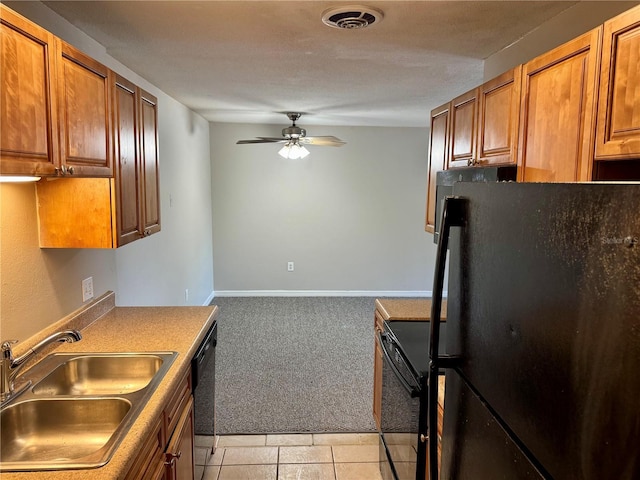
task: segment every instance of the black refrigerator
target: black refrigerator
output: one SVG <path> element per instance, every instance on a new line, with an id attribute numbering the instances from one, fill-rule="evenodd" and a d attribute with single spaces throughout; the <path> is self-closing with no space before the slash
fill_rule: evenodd
<path id="1" fill-rule="evenodd" d="M 430 377 L 443 368 L 447 375 L 440 479 L 534 479 L 627 480 L 640 478 L 640 184 L 597 184 L 456 183 L 444 209 L 434 285 L 430 354 Z M 447 250 L 449 271 L 446 354 L 438 355 L 440 306 Z M 430 405 L 436 405 L 437 380 L 429 383 Z M 430 435 L 429 460 L 436 457 L 435 435 Z M 429 409 L 429 430 L 435 431 L 435 409 Z M 430 479 L 437 478 L 436 462 L 430 460 Z"/>

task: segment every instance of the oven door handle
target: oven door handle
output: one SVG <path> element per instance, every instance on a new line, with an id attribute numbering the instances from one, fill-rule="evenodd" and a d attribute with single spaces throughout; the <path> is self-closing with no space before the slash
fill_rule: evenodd
<path id="1" fill-rule="evenodd" d="M 410 396 L 413 398 L 420 397 L 420 389 L 413 386 L 409 384 L 399 371 L 395 365 L 389 353 L 385 347 L 382 336 L 382 333 L 378 331 L 377 336 L 381 349 L 392 371 Z"/>

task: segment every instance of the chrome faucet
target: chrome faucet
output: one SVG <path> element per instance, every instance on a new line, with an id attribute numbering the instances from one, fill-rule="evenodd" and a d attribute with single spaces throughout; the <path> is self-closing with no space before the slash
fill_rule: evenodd
<path id="1" fill-rule="evenodd" d="M 27 381 L 17 392 L 15 389 L 15 380 L 18 374 L 26 363 L 44 347 L 56 341 L 70 343 L 81 340 L 82 336 L 78 330 L 64 330 L 53 334 L 44 339 L 22 355 L 14 358 L 11 345 L 18 342 L 15 340 L 10 340 L 2 343 L 1 348 L 2 353 L 0 371 L 0 400 L 3 404 L 13 397 L 19 394 L 31 385 L 31 381 Z"/>

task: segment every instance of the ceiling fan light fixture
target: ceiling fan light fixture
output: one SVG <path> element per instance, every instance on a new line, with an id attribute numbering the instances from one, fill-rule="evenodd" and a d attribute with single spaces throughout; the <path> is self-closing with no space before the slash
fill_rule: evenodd
<path id="1" fill-rule="evenodd" d="M 292 159 L 297 159 L 304 158 L 311 153 L 302 144 L 320 146 L 327 146 L 340 147 L 347 143 L 334 136 L 306 136 L 306 130 L 297 126 L 295 122 L 302 114 L 298 112 L 286 112 L 287 117 L 292 121 L 292 125 L 282 130 L 282 138 L 272 137 L 258 137 L 254 139 L 238 140 L 235 144 L 251 144 L 274 143 L 285 144 L 278 152 L 283 158 Z"/>
<path id="2" fill-rule="evenodd" d="M 284 145 L 278 152 L 279 155 L 286 159 L 302 159 L 309 155 L 310 152 L 296 140 L 292 140 Z"/>

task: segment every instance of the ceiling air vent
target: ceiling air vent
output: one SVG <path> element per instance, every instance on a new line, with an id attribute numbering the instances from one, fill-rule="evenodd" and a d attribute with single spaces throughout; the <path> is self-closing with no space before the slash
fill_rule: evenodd
<path id="1" fill-rule="evenodd" d="M 343 29 L 356 29 L 365 28 L 380 22 L 383 18 L 383 13 L 379 10 L 364 6 L 358 5 L 350 5 L 342 7 L 332 8 L 324 12 L 322 18 L 323 23 L 331 27 Z"/>

